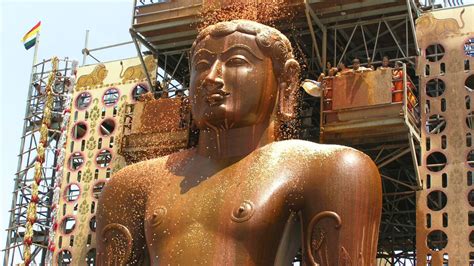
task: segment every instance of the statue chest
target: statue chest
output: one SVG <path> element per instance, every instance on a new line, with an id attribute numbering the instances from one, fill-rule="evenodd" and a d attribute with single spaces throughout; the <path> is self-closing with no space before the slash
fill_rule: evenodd
<path id="1" fill-rule="evenodd" d="M 148 199 L 145 223 L 145 229 L 148 246 L 155 246 L 155 252 L 162 252 L 171 253 L 180 251 L 186 253 L 200 251 L 205 252 L 210 248 L 228 248 L 229 245 L 235 248 L 247 242 L 256 243 L 263 240 L 278 244 L 282 230 L 290 213 L 289 192 L 294 186 L 291 174 L 282 169 L 271 169 L 261 165 L 257 167 L 254 162 L 219 171 L 212 176 L 206 177 L 198 174 L 185 176 L 176 176 L 170 175 L 161 185 L 161 189 L 153 191 Z"/>

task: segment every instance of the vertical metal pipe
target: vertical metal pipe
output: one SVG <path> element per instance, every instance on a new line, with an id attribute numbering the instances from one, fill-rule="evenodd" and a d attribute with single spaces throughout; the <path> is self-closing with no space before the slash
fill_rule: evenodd
<path id="1" fill-rule="evenodd" d="M 410 18 L 410 23 L 413 36 L 416 51 L 416 55 L 420 56 L 420 51 L 418 41 L 416 35 L 416 31 L 414 21 L 413 19 L 412 8 L 410 1 L 411 0 L 407 0 L 408 14 L 409 20 Z"/>
<path id="2" fill-rule="evenodd" d="M 379 36 L 381 24 L 381 21 L 379 21 L 378 26 L 377 33 L 375 38 L 375 42 L 372 55 L 372 60 L 374 60 L 376 54 L 376 50 Z"/>
<path id="3" fill-rule="evenodd" d="M 84 49 L 82 50 L 83 56 L 82 66 L 84 66 L 86 62 L 86 60 L 88 53 L 87 49 L 88 45 L 89 31 L 90 30 L 86 30 L 85 38 Z"/>
<path id="4" fill-rule="evenodd" d="M 37 60 L 38 50 L 40 42 L 40 33 L 38 32 L 36 36 L 35 48 L 34 50 L 33 63 L 33 67 L 35 66 Z M 34 71 L 32 71 L 30 79 L 30 84 L 33 76 L 33 72 Z M 33 68 L 31 69 L 33 70 Z"/>
<path id="5" fill-rule="evenodd" d="M 310 32 L 311 37 L 313 44 L 313 48 L 315 49 L 316 55 L 317 58 L 320 66 L 322 67 L 323 63 L 322 63 L 318 45 L 317 46 L 317 41 L 312 23 L 312 21 L 311 21 L 308 9 L 307 8 L 309 7 L 306 7 L 305 11 L 307 22 Z"/>
<path id="6" fill-rule="evenodd" d="M 338 29 L 334 28 L 334 59 L 333 64 L 337 67 L 336 63 L 337 61 L 337 30 Z"/>
<path id="7" fill-rule="evenodd" d="M 326 68 L 327 56 L 327 30 L 325 27 L 323 30 L 323 37 L 322 50 L 323 72 Z"/>
<path id="8" fill-rule="evenodd" d="M 409 56 L 409 41 L 408 24 L 408 17 L 406 17 L 405 20 L 405 31 L 406 47 L 406 55 Z"/>
<path id="9" fill-rule="evenodd" d="M 155 92 L 155 88 L 153 86 L 150 75 L 147 68 L 146 69 L 146 65 L 143 59 L 142 53 L 140 47 L 140 46 L 137 40 L 136 35 L 132 34 L 135 33 L 131 30 L 130 32 L 132 36 L 132 39 L 135 45 L 138 55 L 140 61 L 142 66 L 142 70 L 143 70 L 147 78 L 148 84 L 151 92 L 153 93 Z"/>
<path id="10" fill-rule="evenodd" d="M 132 28 L 135 22 L 135 20 L 136 10 L 137 0 L 134 0 L 133 2 L 132 11 L 132 15 L 131 26 Z"/>
<path id="11" fill-rule="evenodd" d="M 406 123 L 407 121 L 408 123 L 407 111 L 408 113 L 407 103 L 408 105 L 407 92 L 407 81 L 406 64 L 404 63 L 402 64 L 403 76 L 403 110 Z"/>
<path id="12" fill-rule="evenodd" d="M 360 26 L 363 39 L 364 46 L 365 48 L 367 60 L 370 57 L 369 54 L 366 40 L 364 31 L 363 26 L 362 24 L 361 26 Z M 371 60 L 373 61 L 373 57 Z M 370 63 L 369 61 L 368 63 Z"/>
<path id="13" fill-rule="evenodd" d="M 168 84 L 167 77 L 168 79 L 167 66 L 168 56 L 166 53 L 164 63 L 164 69 L 163 67 L 164 72 L 163 79 L 163 85 L 164 85 L 163 87 L 164 91 L 168 92 Z"/>

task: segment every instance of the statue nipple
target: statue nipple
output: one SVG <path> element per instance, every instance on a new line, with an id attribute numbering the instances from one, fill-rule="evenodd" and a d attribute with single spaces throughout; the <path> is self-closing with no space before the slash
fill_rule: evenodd
<path id="1" fill-rule="evenodd" d="M 150 221 L 152 226 L 158 226 L 162 223 L 167 212 L 167 209 L 163 206 L 159 206 L 153 213 L 152 218 L 151 216 L 151 221 Z"/>
<path id="2" fill-rule="evenodd" d="M 231 218 L 234 222 L 242 222 L 246 221 L 251 218 L 254 212 L 254 206 L 252 202 L 248 200 L 244 200 L 240 205 L 240 206 L 236 208 L 232 211 Z"/>

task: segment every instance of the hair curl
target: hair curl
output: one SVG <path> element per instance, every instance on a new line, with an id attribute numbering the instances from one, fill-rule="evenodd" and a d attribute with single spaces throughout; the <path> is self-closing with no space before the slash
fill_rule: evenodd
<path id="1" fill-rule="evenodd" d="M 190 52 L 191 58 L 194 54 L 194 50 L 197 44 L 207 36 L 218 37 L 223 37 L 231 34 L 235 32 L 239 32 L 256 36 L 256 43 L 265 55 L 269 56 L 272 60 L 274 70 L 277 76 L 283 74 L 285 63 L 290 59 L 294 59 L 293 50 L 290 42 L 285 35 L 278 30 L 260 23 L 248 20 L 234 20 L 216 23 L 207 27 L 200 31 L 196 39 L 193 44 Z"/>

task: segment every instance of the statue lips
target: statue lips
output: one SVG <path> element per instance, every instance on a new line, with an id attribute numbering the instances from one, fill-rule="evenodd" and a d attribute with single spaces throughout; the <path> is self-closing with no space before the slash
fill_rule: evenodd
<path id="1" fill-rule="evenodd" d="M 230 95 L 230 93 L 225 91 L 223 90 L 225 89 L 220 88 L 220 89 L 209 91 L 205 97 L 206 101 L 208 102 L 210 106 L 218 106 L 224 101 L 226 96 Z"/>

